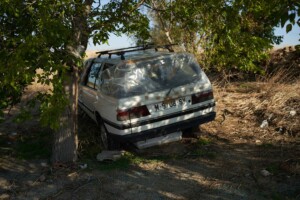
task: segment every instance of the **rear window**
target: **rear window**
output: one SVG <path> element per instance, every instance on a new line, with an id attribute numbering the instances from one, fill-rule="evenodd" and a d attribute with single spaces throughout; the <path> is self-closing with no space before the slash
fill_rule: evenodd
<path id="1" fill-rule="evenodd" d="M 191 54 L 183 53 L 177 53 L 175 54 L 158 56 L 150 59 L 135 61 L 127 61 L 106 69 L 102 71 L 101 78 L 102 82 L 100 89 L 103 93 L 118 98 L 122 98 L 154 92 L 176 87 L 201 80 L 202 76 L 202 71 L 195 58 Z"/>

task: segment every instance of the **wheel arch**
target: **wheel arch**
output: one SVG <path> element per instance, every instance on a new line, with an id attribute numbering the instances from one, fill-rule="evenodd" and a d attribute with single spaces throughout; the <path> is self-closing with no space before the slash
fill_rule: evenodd
<path id="1" fill-rule="evenodd" d="M 94 116 L 95 114 L 96 123 L 99 125 L 100 122 L 103 122 L 103 120 L 100 114 L 98 113 L 100 112 L 95 111 Z"/>

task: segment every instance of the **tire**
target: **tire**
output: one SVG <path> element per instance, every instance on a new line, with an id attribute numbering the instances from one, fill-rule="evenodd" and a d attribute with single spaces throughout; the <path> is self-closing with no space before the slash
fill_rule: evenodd
<path id="1" fill-rule="evenodd" d="M 100 131 L 100 138 L 101 144 L 104 150 L 108 150 L 109 145 L 107 144 L 109 144 L 108 139 L 108 134 L 106 130 L 105 126 L 103 122 L 101 122 L 99 123 Z"/>
<path id="2" fill-rule="evenodd" d="M 112 138 L 110 134 L 108 132 L 104 124 L 103 120 L 99 119 L 97 119 L 100 130 L 100 136 L 101 144 L 104 150 L 116 150 L 120 148 L 120 144 Z"/>

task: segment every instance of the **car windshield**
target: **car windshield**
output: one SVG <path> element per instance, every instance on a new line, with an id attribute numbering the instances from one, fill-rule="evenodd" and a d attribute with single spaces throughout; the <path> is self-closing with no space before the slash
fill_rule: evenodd
<path id="1" fill-rule="evenodd" d="M 173 54 L 163 55 L 145 59 L 140 59 L 137 61 L 128 60 L 112 67 L 103 70 L 100 76 L 101 76 L 102 84 L 100 85 L 100 89 L 104 94 L 118 98 L 124 98 L 169 89 L 183 85 L 199 81 L 202 79 L 202 73 L 201 69 L 193 55 L 186 53 L 177 53 Z"/>

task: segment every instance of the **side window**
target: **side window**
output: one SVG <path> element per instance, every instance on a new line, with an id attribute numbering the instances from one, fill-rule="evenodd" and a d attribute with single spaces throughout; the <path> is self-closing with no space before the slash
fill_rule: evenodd
<path id="1" fill-rule="evenodd" d="M 80 83 L 83 85 L 87 84 L 86 83 L 87 75 L 86 77 L 87 72 L 85 70 L 81 71 L 82 69 L 81 69 L 79 73 L 81 74 L 80 77 Z M 90 60 L 87 61 L 83 63 L 83 70 L 84 69 L 88 68 L 92 61 Z"/>
<path id="2" fill-rule="evenodd" d="M 98 76 L 99 71 L 101 66 L 101 63 L 94 63 L 91 67 L 88 75 L 86 84 L 88 87 L 95 88 L 95 85 L 96 79 Z"/>
<path id="3" fill-rule="evenodd" d="M 101 80 L 110 79 L 111 77 L 111 73 L 109 69 L 110 68 L 113 66 L 114 66 L 114 64 L 106 63 L 103 65 L 103 68 L 101 76 Z"/>

